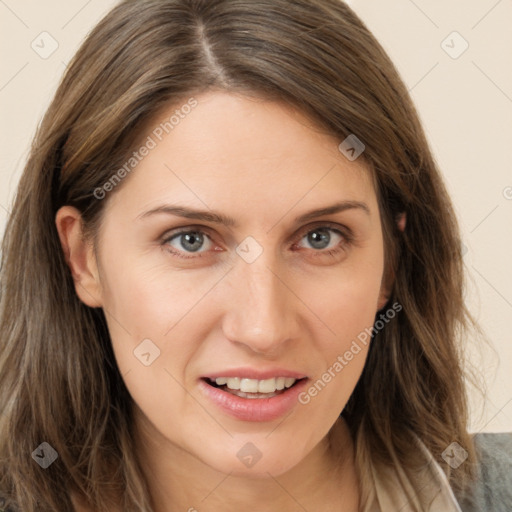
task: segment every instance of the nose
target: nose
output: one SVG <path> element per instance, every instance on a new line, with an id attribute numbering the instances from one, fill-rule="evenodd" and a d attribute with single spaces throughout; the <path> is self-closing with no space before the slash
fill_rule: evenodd
<path id="1" fill-rule="evenodd" d="M 298 306 L 298 300 L 287 284 L 285 274 L 263 254 L 255 261 L 249 264 L 242 260 L 236 263 L 236 268 L 230 273 L 229 290 L 230 295 L 223 320 L 223 333 L 232 342 L 244 345 L 254 352 L 267 355 L 280 353 L 290 340 L 296 339 L 299 333 Z"/>

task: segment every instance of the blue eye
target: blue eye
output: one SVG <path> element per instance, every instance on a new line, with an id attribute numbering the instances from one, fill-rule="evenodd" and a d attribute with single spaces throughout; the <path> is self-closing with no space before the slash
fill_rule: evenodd
<path id="1" fill-rule="evenodd" d="M 204 246 L 205 240 L 208 240 L 211 245 L 211 241 L 207 235 L 203 232 L 198 230 L 193 231 L 183 231 L 175 234 L 166 240 L 166 243 L 178 251 L 195 253 L 200 252 L 206 252 L 199 250 Z M 208 250 L 209 246 L 205 249 Z"/>
<path id="2" fill-rule="evenodd" d="M 338 231 L 328 227 L 320 227 L 308 232 L 302 239 L 307 239 L 307 242 L 315 249 L 331 249 L 337 246 L 341 240 L 345 239 Z M 333 247 L 329 247 L 330 242 L 334 239 L 335 243 Z M 334 233 L 334 238 L 330 233 Z"/>

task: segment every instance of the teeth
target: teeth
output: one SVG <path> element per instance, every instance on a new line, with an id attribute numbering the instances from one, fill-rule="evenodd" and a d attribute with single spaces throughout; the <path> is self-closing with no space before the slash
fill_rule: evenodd
<path id="1" fill-rule="evenodd" d="M 242 389 L 241 388 L 241 379 L 239 378 L 227 378 L 226 381 L 227 387 L 231 389 L 238 390 Z"/>
<path id="2" fill-rule="evenodd" d="M 269 378 L 269 379 L 257 381 L 253 381 L 253 382 L 257 382 L 257 391 L 260 393 L 271 393 L 275 392 L 277 388 L 276 379 L 277 378 Z"/>
<path id="3" fill-rule="evenodd" d="M 215 379 L 216 384 L 220 386 L 226 384 L 229 389 L 235 390 L 239 390 L 246 393 L 273 393 L 277 390 L 282 390 L 290 387 L 296 382 L 295 378 L 278 377 L 261 380 L 234 377 L 235 378 L 220 377 Z"/>
<path id="4" fill-rule="evenodd" d="M 296 380 L 297 379 L 291 378 L 285 378 L 285 382 L 284 384 L 286 388 L 287 388 L 291 387 Z"/>

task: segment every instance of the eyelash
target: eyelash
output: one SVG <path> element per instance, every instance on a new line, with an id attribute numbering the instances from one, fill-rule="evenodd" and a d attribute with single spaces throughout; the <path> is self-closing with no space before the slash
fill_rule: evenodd
<path id="1" fill-rule="evenodd" d="M 315 257 L 334 257 L 351 246 L 354 242 L 354 238 L 350 229 L 345 228 L 345 232 L 341 230 L 339 225 L 335 224 L 325 223 L 313 227 L 301 232 L 293 244 L 294 245 L 301 241 L 307 235 L 318 230 L 327 228 L 330 231 L 339 235 L 343 238 L 334 249 L 328 249 L 320 250 L 311 249 Z M 169 242 L 180 235 L 191 233 L 201 233 L 211 240 L 213 240 L 203 228 L 190 226 L 185 229 L 181 229 L 166 235 L 162 242 L 162 244 L 168 252 L 179 258 L 186 259 L 202 258 L 209 251 L 194 253 L 190 256 L 185 256 L 183 252 L 175 250 L 169 247 Z"/>

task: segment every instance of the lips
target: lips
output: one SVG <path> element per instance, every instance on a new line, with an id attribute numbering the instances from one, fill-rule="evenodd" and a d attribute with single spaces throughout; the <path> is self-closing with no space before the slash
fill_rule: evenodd
<path id="1" fill-rule="evenodd" d="M 302 374 L 282 369 L 277 369 L 266 371 L 256 371 L 252 369 L 237 369 L 235 370 L 225 370 L 199 379 L 199 386 L 205 397 L 224 413 L 239 420 L 256 422 L 271 421 L 277 419 L 298 405 L 298 396 L 305 387 L 309 379 Z M 226 384 L 219 385 L 214 381 L 235 380 L 245 381 L 257 380 L 261 382 L 277 376 L 284 378 L 286 373 L 289 384 L 292 379 L 296 379 L 290 386 L 268 393 L 245 392 L 238 389 L 228 389 Z"/>

